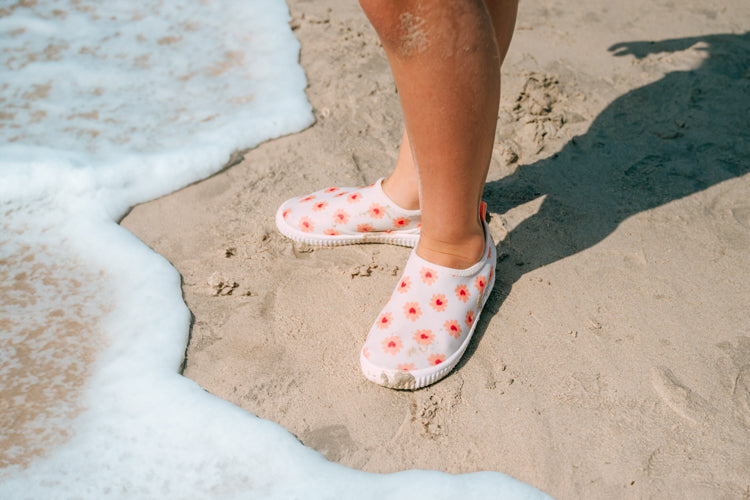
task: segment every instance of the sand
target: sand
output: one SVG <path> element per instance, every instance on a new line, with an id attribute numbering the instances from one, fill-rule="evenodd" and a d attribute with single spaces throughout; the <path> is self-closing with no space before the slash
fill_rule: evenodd
<path id="1" fill-rule="evenodd" d="M 276 232 L 273 213 L 284 199 L 325 187 L 366 185 L 387 174 L 395 161 L 402 125 L 398 98 L 382 48 L 356 3 L 339 0 L 293 1 L 289 3 L 317 122 L 301 133 L 268 142 L 238 156 L 238 161 L 210 179 L 134 209 L 121 223 L 173 264 L 183 277 L 184 298 L 195 317 L 183 373 L 209 391 L 265 419 L 277 422 L 329 459 L 364 471 L 387 472 L 416 468 L 460 473 L 483 470 L 501 471 L 560 498 L 747 498 L 750 494 L 750 98 L 750 13 L 742 0 L 723 2 L 627 2 L 524 2 L 506 64 L 495 149 L 485 194 L 500 258 L 494 290 L 471 345 L 455 371 L 440 383 L 416 392 L 391 391 L 366 381 L 359 371 L 359 350 L 370 326 L 392 290 L 410 250 L 381 244 L 322 250 L 293 243 Z"/>

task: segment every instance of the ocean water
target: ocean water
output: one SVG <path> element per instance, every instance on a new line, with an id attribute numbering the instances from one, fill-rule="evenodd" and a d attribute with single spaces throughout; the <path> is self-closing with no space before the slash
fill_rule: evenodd
<path id="1" fill-rule="evenodd" d="M 181 297 L 180 276 L 169 263 L 116 223 L 131 206 L 168 193 L 220 170 L 235 150 L 249 148 L 267 139 L 298 131 L 312 123 L 312 112 L 304 94 L 305 74 L 297 62 L 299 45 L 288 26 L 289 10 L 282 0 L 153 0 L 96 2 L 85 0 L 4 1 L 0 1 L 0 460 L 0 498 L 454 498 L 537 498 L 545 495 L 505 475 L 489 472 L 455 476 L 429 471 L 408 471 L 386 475 L 367 474 L 330 463 L 277 425 L 258 418 L 210 394 L 178 374 L 188 338 L 190 315 Z"/>

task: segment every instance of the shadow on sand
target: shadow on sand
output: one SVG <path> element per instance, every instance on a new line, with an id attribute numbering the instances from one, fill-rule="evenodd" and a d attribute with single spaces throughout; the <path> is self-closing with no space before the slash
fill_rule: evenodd
<path id="1" fill-rule="evenodd" d="M 631 55 L 641 59 L 653 54 L 681 51 L 697 45 L 709 55 L 697 69 L 671 72 L 660 80 L 629 92 L 616 99 L 595 119 L 587 133 L 572 139 L 553 157 L 518 167 L 514 174 L 487 184 L 484 197 L 493 213 L 501 213 L 544 195 L 539 212 L 526 219 L 511 231 L 499 247 L 508 256 L 498 264 L 497 283 L 463 364 L 476 348 L 490 318 L 497 312 L 515 283 L 526 273 L 590 248 L 615 231 L 621 222 L 633 215 L 704 190 L 723 181 L 750 173 L 750 32 L 741 35 L 721 34 L 669 40 L 619 43 L 608 49 L 616 56 Z"/>

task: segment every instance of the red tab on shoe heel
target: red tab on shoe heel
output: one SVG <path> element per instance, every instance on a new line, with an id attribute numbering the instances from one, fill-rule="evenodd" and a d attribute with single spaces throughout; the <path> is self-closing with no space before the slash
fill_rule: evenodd
<path id="1" fill-rule="evenodd" d="M 480 205 L 480 220 L 487 222 L 489 222 L 487 218 L 487 203 L 481 200 Z"/>

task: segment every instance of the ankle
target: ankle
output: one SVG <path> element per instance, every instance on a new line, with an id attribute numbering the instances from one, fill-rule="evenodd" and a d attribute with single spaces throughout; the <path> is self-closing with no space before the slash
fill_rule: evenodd
<path id="1" fill-rule="evenodd" d="M 420 207 L 418 185 L 415 183 L 406 182 L 396 178 L 395 174 L 392 174 L 383 180 L 382 187 L 385 194 L 399 207 L 406 210 L 418 210 Z"/>
<path id="2" fill-rule="evenodd" d="M 449 239 L 434 238 L 429 235 L 425 235 L 423 230 L 416 250 L 418 256 L 432 263 L 454 269 L 466 269 L 480 261 L 484 254 L 486 243 L 484 229 L 480 227 L 480 231 L 470 231 L 463 235 Z"/>

